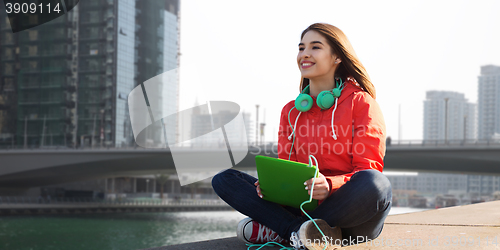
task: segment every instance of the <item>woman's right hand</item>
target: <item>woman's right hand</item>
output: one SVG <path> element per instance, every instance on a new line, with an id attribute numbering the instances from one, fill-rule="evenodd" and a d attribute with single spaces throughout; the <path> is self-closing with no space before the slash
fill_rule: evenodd
<path id="1" fill-rule="evenodd" d="M 256 190 L 259 197 L 262 198 L 263 198 L 263 196 L 260 189 L 259 181 L 258 180 L 253 184 L 256 186 Z"/>

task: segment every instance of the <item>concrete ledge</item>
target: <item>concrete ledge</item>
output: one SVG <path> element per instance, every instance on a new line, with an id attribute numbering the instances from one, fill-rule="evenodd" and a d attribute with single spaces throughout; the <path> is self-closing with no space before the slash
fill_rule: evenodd
<path id="1" fill-rule="evenodd" d="M 347 247 L 345 249 L 439 249 L 500 249 L 500 201 L 495 201 L 470 205 L 453 207 L 414 213 L 388 216 L 383 231 L 379 237 L 373 241 Z M 247 246 L 235 237 L 227 238 L 154 248 L 150 248 L 150 250 L 166 250 L 211 249 L 226 250 L 224 249 L 246 250 Z M 280 249 L 280 247 L 267 247 L 264 249 Z"/>
<path id="2" fill-rule="evenodd" d="M 191 250 L 195 249 L 208 250 L 247 250 L 245 243 L 235 237 L 227 237 L 229 238 L 224 238 L 213 240 L 203 241 L 183 244 L 153 248 L 145 249 L 148 250 Z M 273 248 L 265 248 L 268 249 L 275 249 Z M 278 249 L 280 248 L 275 248 Z"/>

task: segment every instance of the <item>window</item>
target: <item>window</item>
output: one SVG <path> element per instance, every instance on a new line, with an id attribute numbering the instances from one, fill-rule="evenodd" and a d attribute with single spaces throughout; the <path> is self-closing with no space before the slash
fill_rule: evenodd
<path id="1" fill-rule="evenodd" d="M 5 78 L 5 82 L 4 89 L 2 89 L 6 92 L 9 92 L 14 91 L 14 86 L 13 82 L 14 82 L 12 78 Z"/>
<path id="2" fill-rule="evenodd" d="M 88 38 L 97 38 L 99 35 L 99 31 L 98 27 L 90 27 L 92 28 L 87 28 L 87 34 Z"/>
<path id="3" fill-rule="evenodd" d="M 34 24 L 34 25 L 38 24 L 38 15 L 29 15 L 29 24 Z"/>
<path id="4" fill-rule="evenodd" d="M 38 64 L 37 61 L 29 61 L 29 69 L 32 70 L 36 70 L 38 68 Z"/>
<path id="5" fill-rule="evenodd" d="M 12 44 L 13 42 L 13 35 L 14 34 L 8 32 L 4 33 L 5 35 L 5 40 L 4 40 L 6 44 Z"/>
<path id="6" fill-rule="evenodd" d="M 38 54 L 38 50 L 37 46 L 28 46 L 28 52 L 29 56 L 36 56 Z"/>
<path id="7" fill-rule="evenodd" d="M 5 55 L 4 53 L 5 59 L 10 60 L 8 59 L 13 59 L 14 55 L 13 54 L 13 50 L 11 49 L 6 48 L 5 51 Z"/>
<path id="8" fill-rule="evenodd" d="M 30 30 L 28 34 L 29 36 L 29 40 L 32 41 L 38 40 L 38 31 L 36 30 Z"/>
<path id="9" fill-rule="evenodd" d="M 11 63 L 7 63 L 5 64 L 5 68 L 4 72 L 6 75 L 10 75 L 13 74 L 13 64 Z"/>
<path id="10" fill-rule="evenodd" d="M 88 69 L 91 70 L 99 70 L 99 61 L 97 60 L 87 60 Z"/>

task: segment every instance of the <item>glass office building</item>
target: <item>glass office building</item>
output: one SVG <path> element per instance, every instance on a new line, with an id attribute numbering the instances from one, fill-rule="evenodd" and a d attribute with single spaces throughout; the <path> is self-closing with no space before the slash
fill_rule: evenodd
<path id="1" fill-rule="evenodd" d="M 500 135 L 500 66 L 494 65 L 486 65 L 481 67 L 481 71 L 478 77 L 478 138 L 484 140 L 497 139 Z"/>
<path id="2" fill-rule="evenodd" d="M 91 1 L 79 1 L 78 5 L 66 14 L 45 24 L 13 34 L 3 4 L 0 10 L 0 147 L 45 147 L 56 146 L 79 147 L 104 146 L 119 147 L 133 145 L 134 141 L 127 106 L 127 95 L 134 87 L 159 74 L 178 67 L 179 15 L 179 0 L 148 1 L 132 0 L 95 0 Z M 178 87 L 178 79 L 163 85 L 159 93 L 164 93 L 166 106 L 177 111 Z M 176 135 L 173 129 L 171 137 Z"/>

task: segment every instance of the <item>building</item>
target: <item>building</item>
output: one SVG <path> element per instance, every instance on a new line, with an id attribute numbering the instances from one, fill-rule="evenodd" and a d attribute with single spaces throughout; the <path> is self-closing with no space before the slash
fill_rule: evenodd
<path id="1" fill-rule="evenodd" d="M 496 176 L 476 175 L 469 175 L 468 178 L 468 183 L 467 192 L 472 193 L 480 195 L 490 195 L 497 191 L 500 191 L 500 176 Z"/>
<path id="2" fill-rule="evenodd" d="M 3 6 L 0 12 L 0 113 L 0 146 L 6 147 L 15 145 L 19 147 L 64 146 L 71 147 L 96 146 L 120 147 L 134 144 L 127 104 L 127 95 L 136 86 L 151 78 L 164 72 L 178 67 L 179 43 L 179 0 L 148 1 L 132 0 L 94 0 L 92 1 L 81 1 L 67 14 L 42 25 L 16 33 L 12 33 Z M 157 91 L 167 95 L 163 101 L 167 108 L 178 110 L 178 79 L 174 79 Z M 171 130 L 169 136 L 176 136 L 176 130 Z"/>
<path id="3" fill-rule="evenodd" d="M 210 148 L 214 146 L 214 143 L 218 144 L 218 147 L 222 148 L 226 147 L 226 140 L 227 138 L 227 142 L 240 143 L 247 142 L 247 145 L 229 145 L 235 147 L 247 147 L 250 136 L 251 124 L 250 114 L 241 110 L 242 120 L 236 118 L 238 113 L 227 111 L 221 111 L 211 114 L 206 110 L 197 104 L 195 104 L 195 108 L 191 117 L 190 126 L 190 138 L 193 138 L 191 146 L 203 148 Z M 245 128 L 245 133 L 228 133 L 224 132 L 226 138 L 219 138 L 217 134 L 208 134 L 220 126 L 228 124 L 229 122 L 233 123 L 234 128 Z"/>
<path id="4" fill-rule="evenodd" d="M 467 192 L 467 175 L 461 174 L 450 174 L 428 173 L 419 173 L 417 181 L 417 192 L 424 194 L 447 194 L 451 191 L 458 192 Z"/>
<path id="5" fill-rule="evenodd" d="M 478 79 L 478 138 L 484 140 L 490 139 L 496 134 L 500 134 L 500 66 L 491 65 L 481 66 L 481 73 Z"/>
<path id="6" fill-rule="evenodd" d="M 445 142 L 468 139 L 466 140 L 476 139 L 476 105 L 468 102 L 468 101 L 462 93 L 448 91 L 426 91 L 426 100 L 424 100 L 424 131 L 423 140 L 433 142 L 441 141 Z"/>
<path id="7" fill-rule="evenodd" d="M 454 193 L 469 194 L 485 196 L 490 195 L 497 191 L 500 191 L 500 176 L 475 175 L 457 174 L 431 173 L 420 173 L 416 174 L 395 174 L 387 175 L 394 191 L 415 191 L 419 194 L 430 195 L 442 195 Z"/>
<path id="8" fill-rule="evenodd" d="M 387 176 L 391 183 L 393 190 L 417 191 L 417 193 L 422 194 L 448 194 L 449 191 L 460 191 L 467 192 L 468 180 L 468 176 L 461 174 L 450 174 L 428 173 L 420 173 L 416 174 L 412 174 L 390 175 Z"/>

